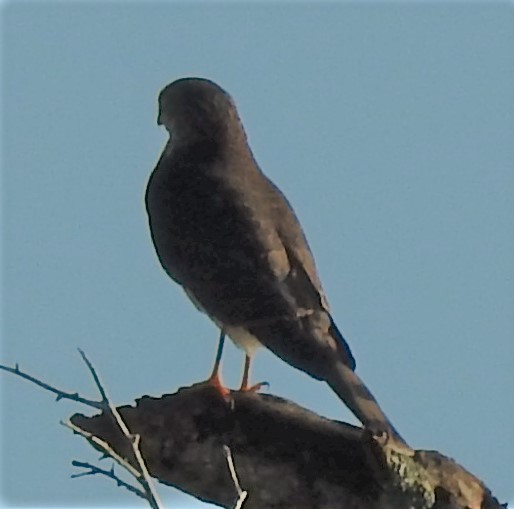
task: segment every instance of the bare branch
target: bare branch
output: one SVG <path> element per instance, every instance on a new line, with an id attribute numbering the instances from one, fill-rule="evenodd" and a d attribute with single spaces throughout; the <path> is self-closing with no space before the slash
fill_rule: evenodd
<path id="1" fill-rule="evenodd" d="M 233 460 L 230 448 L 225 445 L 223 446 L 227 461 L 227 462 L 231 476 L 237 491 L 238 495 L 238 499 L 234 508 L 235 509 L 241 509 L 248 495 L 246 491 L 242 490 L 238 479 Z"/>
<path id="2" fill-rule="evenodd" d="M 102 398 L 102 402 L 106 410 L 112 415 L 121 431 L 131 445 L 132 449 L 138 468 L 138 474 L 136 478 L 143 488 L 146 498 L 152 508 L 156 509 L 160 509 L 162 505 L 141 453 L 139 448 L 140 438 L 139 434 L 132 434 L 119 413 L 117 409 L 111 402 L 96 370 L 83 351 L 78 349 L 79 353 L 89 369 Z"/>
<path id="3" fill-rule="evenodd" d="M 114 471 L 114 463 L 110 470 L 106 470 L 86 462 L 82 462 L 74 460 L 72 463 L 73 466 L 80 468 L 89 469 L 86 471 L 71 475 L 71 478 L 78 478 L 90 475 L 94 475 L 98 474 L 110 478 L 116 482 L 118 487 L 122 487 L 133 493 L 143 499 L 147 499 L 143 491 L 123 480 L 116 475 Z"/>
<path id="4" fill-rule="evenodd" d="M 74 432 L 80 435 L 90 442 L 93 447 L 99 449 L 109 457 L 113 459 L 121 466 L 127 470 L 134 477 L 139 480 L 141 473 L 119 454 L 105 441 L 93 434 L 77 426 L 71 422 L 65 422 L 61 421 L 60 423 Z"/>
<path id="5" fill-rule="evenodd" d="M 104 406 L 102 402 L 96 401 L 81 397 L 77 392 L 73 393 L 66 392 L 48 384 L 39 379 L 32 376 L 27 373 L 20 370 L 17 362 L 14 368 L 3 365 L 0 364 L 0 369 L 18 376 L 29 381 L 42 388 L 57 395 L 56 400 L 66 399 L 81 403 L 93 408 L 103 410 Z"/>
<path id="6" fill-rule="evenodd" d="M 100 393 L 102 400 L 101 402 L 102 406 L 101 410 L 106 410 L 110 412 L 115 419 L 119 427 L 125 436 L 133 442 L 133 438 L 128 428 L 119 414 L 115 406 L 111 404 L 110 400 L 105 389 L 104 388 L 99 376 L 94 367 L 87 357 L 83 350 L 79 348 L 78 350 L 82 358 L 89 370 L 92 376 L 96 386 Z"/>
<path id="7" fill-rule="evenodd" d="M 144 396 L 133 406 L 124 406 L 117 409 L 130 429 L 142 436 L 142 453 L 151 475 L 163 483 L 174 486 L 203 500 L 231 509 L 262 509 L 270 506 L 295 509 L 333 509 L 337 507 L 350 507 L 354 509 L 464 509 L 502 509 L 483 483 L 452 460 L 434 451 L 397 450 L 393 444 L 381 443 L 360 428 L 336 421 L 330 421 L 277 397 L 245 392 L 232 392 L 233 407 L 213 388 L 204 383 L 158 398 Z M 126 440 L 108 414 L 88 417 L 77 414 L 70 421 L 107 441 L 118 452 L 125 450 Z M 230 457 L 222 453 L 224 444 L 230 445 Z M 244 501 L 239 494 L 248 493 Z M 234 499 L 239 495 L 238 506 Z"/>
<path id="8" fill-rule="evenodd" d="M 0 369 L 19 376 L 57 395 L 57 399 L 69 399 L 103 411 L 99 416 L 87 417 L 76 413 L 65 425 L 88 440 L 93 447 L 113 459 L 136 479 L 142 489 L 124 483 L 113 472 L 77 461 L 72 464 L 90 470 L 72 477 L 98 474 L 107 476 L 147 501 L 153 509 L 161 509 L 150 475 L 166 484 L 174 486 L 199 498 L 232 509 L 261 509 L 272 505 L 286 509 L 330 509 L 343 506 L 358 509 L 460 509 L 464 508 L 497 509 L 503 508 L 483 483 L 452 460 L 434 451 L 398 450 L 355 427 L 340 422 L 330 421 L 277 397 L 245 392 L 233 392 L 230 405 L 208 384 L 200 384 L 160 398 L 142 397 L 135 405 L 116 408 L 112 405 L 96 371 L 82 351 L 81 355 L 91 373 L 102 398 L 99 402 L 80 397 L 77 393 L 64 392 L 20 370 L 17 363 L 14 368 L 0 365 Z M 234 487 L 238 498 L 234 505 Z M 237 457 L 237 473 L 233 458 Z"/>
<path id="9" fill-rule="evenodd" d="M 47 383 L 20 370 L 17 362 L 14 368 L 0 364 L 0 369 L 18 376 L 29 381 L 42 388 L 57 395 L 56 400 L 68 399 L 108 413 L 113 417 L 117 425 L 130 444 L 137 468 L 133 466 L 119 455 L 104 441 L 70 422 L 62 424 L 85 438 L 94 446 L 101 449 L 104 453 L 113 458 L 139 482 L 144 491 L 144 497 L 153 509 L 160 509 L 162 505 L 143 459 L 139 448 L 140 436 L 136 434 L 132 434 L 116 409 L 111 403 L 107 394 L 94 367 L 82 350 L 78 349 L 81 356 L 89 370 L 101 395 L 101 401 L 95 401 L 81 397 L 77 392 L 71 393 L 63 391 Z"/>

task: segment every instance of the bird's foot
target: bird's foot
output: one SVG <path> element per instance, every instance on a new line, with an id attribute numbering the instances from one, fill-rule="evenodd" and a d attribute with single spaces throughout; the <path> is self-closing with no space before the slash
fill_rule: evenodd
<path id="1" fill-rule="evenodd" d="M 221 380 L 219 374 L 215 373 L 208 378 L 204 383 L 211 386 L 228 402 L 231 398 L 231 390 L 226 387 Z"/>
<path id="2" fill-rule="evenodd" d="M 239 392 L 258 392 L 264 387 L 268 387 L 270 386 L 269 382 L 264 381 L 253 385 L 251 386 L 248 385 L 243 383 L 239 389 Z"/>

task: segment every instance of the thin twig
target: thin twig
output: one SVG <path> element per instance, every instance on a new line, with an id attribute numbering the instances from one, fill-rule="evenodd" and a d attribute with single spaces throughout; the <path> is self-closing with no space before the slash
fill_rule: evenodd
<path id="1" fill-rule="evenodd" d="M 140 441 L 140 435 L 131 433 L 115 406 L 111 403 L 96 371 L 92 364 L 82 350 L 78 349 L 81 356 L 90 371 L 102 398 L 102 402 L 106 410 L 110 411 L 122 433 L 129 441 L 139 468 L 139 474 L 136 478 L 141 485 L 145 493 L 146 497 L 152 508 L 159 509 L 163 507 L 158 495 L 143 458 L 139 447 Z"/>
<path id="2" fill-rule="evenodd" d="M 103 409 L 104 405 L 100 402 L 81 397 L 77 392 L 73 393 L 69 393 L 58 389 L 20 370 L 17 362 L 14 368 L 0 364 L 0 369 L 18 376 L 27 380 L 44 389 L 57 395 L 56 400 L 66 399 L 78 402 L 97 409 Z"/>
<path id="3" fill-rule="evenodd" d="M 230 473 L 238 495 L 238 499 L 233 509 L 241 509 L 248 495 L 248 492 L 242 489 L 239 482 L 235 468 L 230 448 L 225 445 L 223 446 L 226 458 Z"/>
<path id="4" fill-rule="evenodd" d="M 0 369 L 21 377 L 35 384 L 44 389 L 57 395 L 56 400 L 66 399 L 78 402 L 111 414 L 122 432 L 126 436 L 130 443 L 139 468 L 139 471 L 128 462 L 119 456 L 107 443 L 95 436 L 75 426 L 71 423 L 61 423 L 71 429 L 102 449 L 135 477 L 144 489 L 144 496 L 154 509 L 158 509 L 162 507 L 139 448 L 140 439 L 139 435 L 132 435 L 115 406 L 111 404 L 106 392 L 95 369 L 83 351 L 79 348 L 79 353 L 90 371 L 101 396 L 102 401 L 95 401 L 81 397 L 78 393 L 69 393 L 56 388 L 20 370 L 17 362 L 14 368 L 0 364 Z"/>
<path id="5" fill-rule="evenodd" d="M 124 468 L 139 481 L 142 474 L 125 459 L 115 452 L 107 442 L 87 431 L 86 431 L 70 422 L 65 422 L 61 421 L 60 423 L 88 440 L 93 446 L 95 445 L 101 448 L 108 456 L 113 458 L 118 464 Z"/>
<path id="6" fill-rule="evenodd" d="M 129 430 L 122 418 L 117 409 L 111 402 L 95 369 L 85 354 L 84 351 L 79 348 L 78 350 L 82 358 L 89 370 L 94 380 L 96 386 L 100 393 L 102 400 L 102 409 L 106 411 L 110 411 L 123 434 L 132 441 L 132 435 Z"/>
<path id="7" fill-rule="evenodd" d="M 162 505 L 157 493 L 155 487 L 154 483 L 151 478 L 145 462 L 142 456 L 139 445 L 140 443 L 140 434 L 134 434 L 133 449 L 134 453 L 142 474 L 142 478 L 140 478 L 140 482 L 145 490 L 150 493 L 155 500 L 158 508 Z"/>
<path id="8" fill-rule="evenodd" d="M 70 422 L 62 424 L 85 438 L 91 443 L 101 448 L 107 455 L 111 457 L 130 473 L 139 482 L 143 489 L 141 493 L 153 509 L 161 509 L 162 505 L 160 501 L 153 482 L 146 466 L 139 447 L 140 443 L 140 436 L 136 434 L 131 434 L 127 426 L 115 406 L 111 403 L 95 369 L 83 351 L 79 348 L 79 353 L 87 366 L 101 395 L 101 401 L 95 401 L 81 397 L 77 392 L 69 393 L 56 388 L 20 370 L 17 362 L 14 368 L 0 364 L 0 369 L 21 377 L 56 395 L 56 401 L 63 399 L 75 401 L 111 414 L 124 436 L 128 439 L 139 469 L 135 468 L 126 460 L 120 456 L 110 447 L 108 443 L 74 425 Z"/>
<path id="9" fill-rule="evenodd" d="M 79 468 L 89 469 L 90 470 L 71 475 L 71 478 L 77 478 L 95 474 L 103 475 L 115 481 L 119 487 L 122 487 L 126 489 L 130 492 L 144 499 L 146 499 L 145 493 L 136 487 L 118 477 L 114 471 L 114 463 L 110 470 L 106 470 L 86 462 L 82 462 L 74 460 L 72 461 L 72 465 Z"/>

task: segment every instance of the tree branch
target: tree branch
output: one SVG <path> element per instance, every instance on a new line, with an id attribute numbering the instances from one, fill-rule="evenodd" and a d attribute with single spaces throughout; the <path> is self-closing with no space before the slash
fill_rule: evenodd
<path id="1" fill-rule="evenodd" d="M 248 495 L 248 492 L 243 490 L 242 489 L 239 482 L 235 468 L 231 452 L 228 446 L 224 445 L 223 447 L 225 454 L 227 462 L 228 467 L 235 487 L 237 491 L 238 497 L 234 509 L 241 509 Z"/>
<path id="2" fill-rule="evenodd" d="M 145 500 L 146 500 L 145 493 L 139 489 L 123 480 L 116 475 L 114 471 L 114 463 L 110 470 L 106 470 L 86 462 L 82 462 L 74 460 L 71 464 L 76 467 L 86 469 L 85 471 L 75 474 L 71 475 L 71 478 L 78 478 L 91 475 L 102 475 L 106 477 L 115 481 L 118 487 L 122 487 L 126 489 L 130 492 Z"/>
<path id="3" fill-rule="evenodd" d="M 234 508 L 234 500 L 240 500 L 242 490 L 237 488 L 227 463 L 226 446 L 230 447 L 231 457 L 237 466 L 237 478 L 248 494 L 243 509 L 261 509 L 273 507 L 301 509 L 333 509 L 343 507 L 355 509 L 465 509 L 498 509 L 502 508 L 481 481 L 450 459 L 434 451 L 399 450 L 388 444 L 381 444 L 361 429 L 341 422 L 327 420 L 292 403 L 270 395 L 232 392 L 233 404 L 228 404 L 211 386 L 199 384 L 159 398 L 141 397 L 134 406 L 119 407 L 118 411 L 129 428 L 141 436 L 141 451 L 151 475 L 163 483 L 173 486 L 198 498 L 228 508 Z M 127 457 L 127 442 L 110 420 L 103 415 L 91 417 L 76 414 L 70 419 L 74 424 L 105 440 L 121 457 Z"/>
<path id="4" fill-rule="evenodd" d="M 268 509 L 274 507 L 286 509 L 448 509 L 499 509 L 503 508 L 482 482 L 450 459 L 434 451 L 415 451 L 386 443 L 357 427 L 326 419 L 278 397 L 250 392 L 233 392 L 228 402 L 211 385 L 199 384 L 159 398 L 143 397 L 133 406 L 113 407 L 96 371 L 84 353 L 80 352 L 103 398 L 100 402 L 62 391 L 20 370 L 18 364 L 13 368 L 0 365 L 1 369 L 21 377 L 57 395 L 57 400 L 70 398 L 102 412 L 90 418 L 77 413 L 65 425 L 86 438 L 93 447 L 110 456 L 134 476 L 144 490 L 138 490 L 108 471 L 83 463 L 73 463 L 91 470 L 81 475 L 102 474 L 116 480 L 118 484 L 143 497 L 156 509 L 160 507 L 150 475 L 199 499 L 232 509 Z"/>
<path id="5" fill-rule="evenodd" d="M 98 402 L 81 397 L 78 393 L 68 393 L 54 387 L 20 370 L 18 364 L 13 368 L 0 364 L 0 369 L 18 376 L 29 381 L 42 388 L 57 395 L 56 401 L 63 399 L 69 399 L 93 408 L 102 410 L 102 416 L 109 419 L 110 423 L 120 434 L 130 449 L 130 458 L 126 459 L 121 457 L 106 441 L 70 422 L 60 422 L 66 427 L 86 438 L 93 447 L 101 450 L 103 454 L 111 457 L 130 473 L 138 482 L 144 490 L 140 491 L 131 486 L 130 491 L 143 497 L 153 509 L 163 509 L 153 482 L 149 474 L 139 448 L 140 438 L 139 434 L 132 434 L 115 407 L 111 402 L 96 370 L 83 351 L 78 349 L 81 356 L 91 374 L 102 399 Z M 98 468 L 89 474 L 98 473 L 103 470 Z M 124 487 L 128 488 L 129 484 L 125 483 Z M 116 478 L 113 473 L 112 478 Z"/>
<path id="6" fill-rule="evenodd" d="M 100 393 L 102 400 L 102 405 L 107 415 L 115 420 L 117 427 L 131 447 L 133 457 L 135 458 L 135 463 L 137 475 L 131 472 L 142 487 L 145 494 L 145 497 L 153 509 L 161 509 L 162 505 L 152 480 L 151 479 L 140 450 L 140 438 L 139 434 L 133 434 L 128 427 L 116 408 L 111 402 L 96 370 L 83 351 L 78 349 L 81 356 L 90 371 L 96 385 Z M 107 449 L 105 452 L 111 453 Z"/>
<path id="7" fill-rule="evenodd" d="M 60 401 L 62 399 L 66 399 L 81 403 L 91 407 L 102 410 L 104 407 L 102 402 L 96 401 L 81 397 L 77 392 L 73 393 L 63 391 L 47 383 L 20 370 L 18 362 L 16 363 L 14 368 L 0 364 L 0 369 L 23 378 L 40 387 L 52 393 L 56 394 L 56 401 Z"/>

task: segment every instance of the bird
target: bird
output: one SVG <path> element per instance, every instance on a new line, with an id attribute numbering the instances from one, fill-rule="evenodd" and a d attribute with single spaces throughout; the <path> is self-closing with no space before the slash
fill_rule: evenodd
<path id="1" fill-rule="evenodd" d="M 355 372 L 356 364 L 349 346 L 333 319 L 306 236 L 290 203 L 278 187 L 262 172 L 254 156 L 234 100 L 221 86 L 206 78 L 188 77 L 175 80 L 161 90 L 158 100 L 158 124 L 163 126 L 170 136 L 148 181 L 145 198 L 151 236 L 158 260 L 169 277 L 179 285 L 197 308 L 210 317 L 221 332 L 212 375 L 207 379 L 223 392 L 218 370 L 226 335 L 246 353 L 241 390 L 254 390 L 248 383 L 250 363 L 257 348 L 264 346 L 288 364 L 327 384 L 369 431 L 402 444 L 406 443 L 384 413 L 368 388 Z"/>

